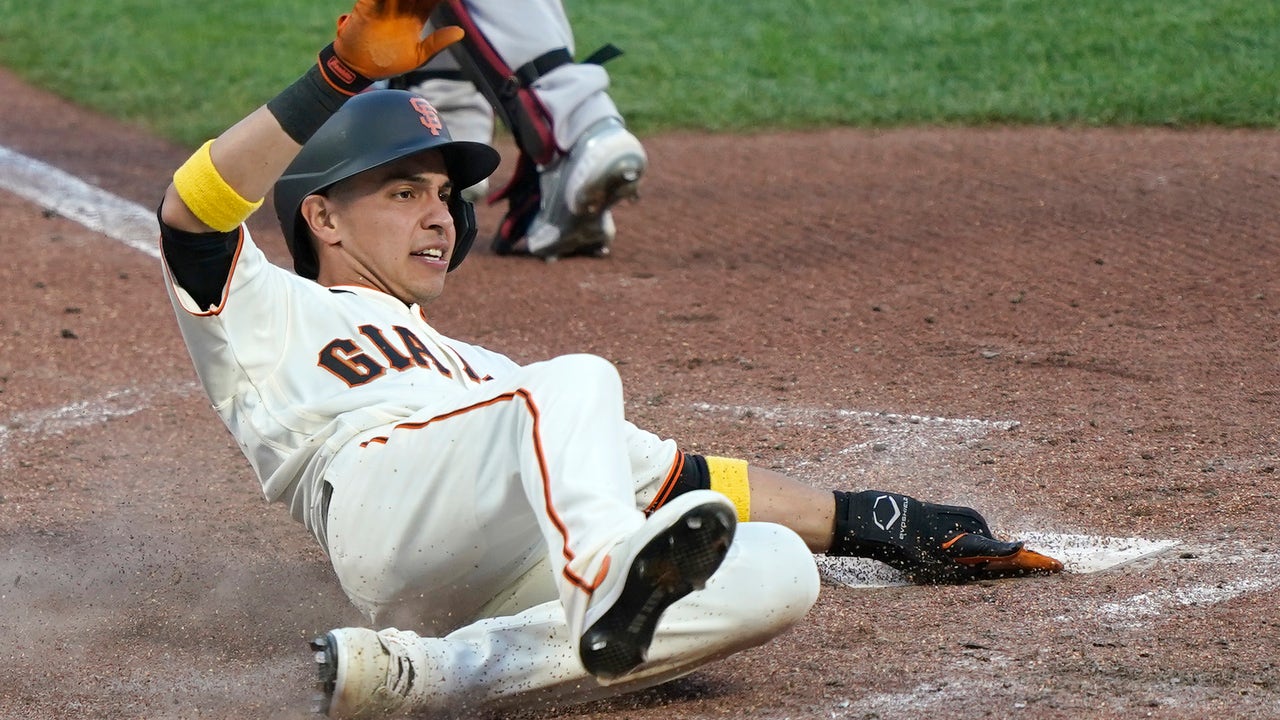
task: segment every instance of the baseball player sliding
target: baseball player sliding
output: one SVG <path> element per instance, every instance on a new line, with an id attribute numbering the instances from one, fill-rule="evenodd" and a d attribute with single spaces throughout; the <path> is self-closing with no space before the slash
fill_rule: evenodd
<path id="1" fill-rule="evenodd" d="M 163 258 L 178 322 L 203 386 L 258 476 L 267 499 L 285 503 L 325 549 L 344 591 L 374 628 L 334 628 L 313 642 L 328 715 L 339 717 L 582 701 L 651 686 L 772 638 L 804 617 L 820 588 L 812 552 L 878 558 L 927 583 L 1059 571 L 1060 563 L 994 537 L 980 513 L 968 508 L 935 505 L 892 492 L 831 493 L 737 459 L 693 455 L 625 420 L 620 377 L 611 363 L 590 355 L 570 355 L 522 366 L 498 353 L 439 334 L 429 323 L 428 306 L 470 249 L 476 230 L 472 208 L 459 192 L 492 174 L 500 158 L 488 145 L 453 140 L 429 102 L 399 89 L 363 91 L 374 81 L 412 70 L 462 35 L 456 26 L 421 32 L 436 3 L 360 0 L 339 22 L 335 40 L 297 82 L 197 151 L 176 172 L 159 209 Z M 243 223 L 271 190 L 296 272 L 270 265 Z"/>

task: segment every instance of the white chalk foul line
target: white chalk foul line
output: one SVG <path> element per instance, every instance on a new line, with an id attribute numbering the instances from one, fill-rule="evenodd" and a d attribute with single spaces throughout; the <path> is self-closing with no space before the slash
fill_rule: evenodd
<path id="1" fill-rule="evenodd" d="M 834 408 L 772 408 L 695 403 L 691 406 L 695 411 L 730 416 L 740 420 L 750 420 L 778 427 L 786 426 L 823 428 L 834 426 L 847 426 L 853 428 L 858 440 L 847 446 L 831 449 L 835 454 L 860 456 L 891 451 L 889 455 L 904 456 L 908 454 L 917 459 L 925 454 L 936 455 L 957 444 L 978 440 L 996 431 L 1008 431 L 1021 426 L 1017 420 L 992 420 L 973 418 L 958 418 Z M 808 459 L 797 459 L 796 468 L 803 468 L 813 464 Z"/>
<path id="2" fill-rule="evenodd" d="M 0 187 L 134 249 L 158 258 L 159 227 L 154 212 L 89 184 L 55 167 L 0 146 Z"/>
<path id="3" fill-rule="evenodd" d="M 1222 546 L 1193 553 L 1199 566 L 1227 566 L 1227 572 L 1216 571 L 1217 578 L 1150 590 L 1117 600 L 1102 600 L 1058 620 L 1091 620 L 1126 627 L 1140 627 L 1155 621 L 1178 607 L 1211 605 L 1254 592 L 1266 592 L 1280 587 L 1280 556 L 1233 546 Z M 835 409 L 786 409 L 698 404 L 694 410 L 735 416 L 776 426 L 789 425 L 812 427 L 851 420 L 883 437 L 886 428 L 915 433 L 917 442 L 932 443 L 939 437 L 956 432 L 966 437 L 979 437 L 993 430 L 1011 430 L 1019 425 L 1018 421 L 953 418 Z M 1024 531 L 1012 534 L 1029 547 L 1062 560 L 1067 573 L 1084 574 L 1103 571 L 1160 555 L 1182 544 L 1179 540 Z M 903 574 L 881 563 L 859 558 L 814 557 L 825 580 L 857 589 L 906 585 Z M 870 443 L 864 442 L 841 451 L 847 453 Z"/>
<path id="4" fill-rule="evenodd" d="M 1121 601 L 1106 603 L 1097 609 L 1096 614 L 1106 620 L 1127 621 L 1130 626 L 1141 626 L 1139 619 L 1155 618 L 1178 606 L 1211 605 L 1232 599 L 1250 592 L 1270 590 L 1280 585 L 1280 577 L 1255 575 L 1242 577 L 1212 585 L 1202 584 L 1152 591 L 1132 596 Z"/>
<path id="5" fill-rule="evenodd" d="M 1218 576 L 1135 594 L 1118 600 L 1072 600 L 1072 604 L 1080 607 L 1070 614 L 1050 618 L 1055 625 L 1067 627 L 1092 622 L 1112 631 L 1150 633 L 1149 626 L 1166 617 L 1185 615 L 1187 607 L 1208 607 L 1251 593 L 1272 591 L 1280 587 L 1280 558 L 1265 550 L 1249 549 L 1238 541 L 1192 548 L 1186 554 L 1199 570 Z M 1002 709 L 1010 714 L 1028 707 L 1027 701 L 1015 698 L 1036 696 L 1044 690 L 1039 687 L 1024 687 L 1017 674 L 1004 671 L 1013 661 L 997 648 L 983 648 L 980 655 L 959 657 L 949 663 L 947 673 L 940 673 L 934 682 L 921 684 L 901 692 L 874 692 L 840 702 L 829 716 L 833 718 L 877 717 L 921 717 L 949 703 L 979 697 L 1003 697 L 1008 705 Z M 1136 556 L 1126 562 L 1157 556 L 1175 545 L 1161 548 L 1170 541 L 1158 541 L 1153 545 L 1124 543 L 1129 539 L 1106 538 L 1112 551 L 1125 546 Z M 1171 579 L 1161 570 L 1164 558 L 1155 561 L 1156 582 Z M 1080 543 L 1081 536 L 1064 536 L 1067 549 Z"/>
<path id="6" fill-rule="evenodd" d="M 148 408 L 155 397 L 171 391 L 180 395 L 188 395 L 200 389 L 195 383 L 186 383 L 164 391 L 146 391 L 133 388 L 110 390 L 96 398 L 75 402 L 59 407 L 25 411 L 13 414 L 0 427 L 0 468 L 11 469 L 14 459 L 10 446 L 14 440 L 31 439 L 37 440 L 61 435 L 77 429 L 103 423 L 115 418 L 126 417 Z"/>
<path id="7" fill-rule="evenodd" d="M 1102 601 L 1068 615 L 1058 616 L 1056 620 L 1074 622 L 1089 619 L 1108 625 L 1127 628 L 1142 628 L 1181 608 L 1192 606 L 1212 606 L 1250 593 L 1271 591 L 1280 588 L 1280 558 L 1271 551 L 1248 549 L 1237 542 L 1193 548 L 1188 554 L 1195 566 L 1213 577 L 1147 591 L 1116 600 Z"/>
<path id="8" fill-rule="evenodd" d="M 159 258 L 159 227 L 154 212 L 87 183 L 51 165 L 0 146 L 0 187 L 105 236 L 153 257 Z M 9 469 L 14 461 L 9 446 L 12 440 L 23 436 L 44 437 L 58 435 L 74 429 L 133 414 L 147 407 L 151 394 L 131 388 L 109 391 L 96 399 L 80 401 L 56 408 L 23 412 L 10 416 L 0 428 L 0 467 Z M 189 392 L 193 386 L 186 386 L 178 391 Z"/>
<path id="9" fill-rule="evenodd" d="M 841 422 L 852 423 L 871 429 L 872 439 L 841 449 L 840 454 L 847 454 L 884 444 L 898 434 L 897 445 L 906 445 L 906 437 L 911 436 L 915 444 L 923 448 L 938 443 L 941 437 L 952 436 L 974 439 L 995 431 L 1009 431 L 1021 425 L 1018 421 L 944 417 L 844 409 L 774 408 L 697 404 L 693 407 L 699 411 L 726 414 L 771 424 L 809 427 L 826 426 Z M 1016 533 L 1016 538 L 1025 542 L 1028 547 L 1061 559 L 1067 572 L 1086 573 L 1101 571 L 1163 552 L 1177 545 L 1177 540 L 1155 540 L 1030 531 Z M 828 581 L 851 587 L 884 587 L 907 584 L 905 576 L 880 562 L 858 558 L 834 558 L 815 556 L 820 570 Z"/>
<path id="10" fill-rule="evenodd" d="M 869 425 L 892 425 L 938 427 L 957 429 L 968 429 L 985 432 L 992 430 L 1009 430 L 1020 426 L 1020 422 L 1013 420 L 991 420 L 971 418 L 949 418 L 945 417 L 833 408 L 768 408 L 749 406 L 736 406 L 695 403 L 692 408 L 704 412 L 735 415 L 741 417 L 775 421 L 782 424 L 796 424 L 810 426 L 818 426 L 834 421 L 854 421 Z"/>

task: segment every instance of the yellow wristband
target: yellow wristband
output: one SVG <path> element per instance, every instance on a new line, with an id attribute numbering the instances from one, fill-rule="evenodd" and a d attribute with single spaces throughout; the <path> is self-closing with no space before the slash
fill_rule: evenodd
<path id="1" fill-rule="evenodd" d="M 212 162 L 210 150 L 212 139 L 200 147 L 173 175 L 174 186 L 182 200 L 198 219 L 216 231 L 229 232 L 237 227 L 263 204 L 263 199 L 252 202 L 244 198 L 226 182 Z"/>
<path id="2" fill-rule="evenodd" d="M 750 520 L 750 491 L 748 477 L 748 464 L 746 460 L 709 456 L 705 456 L 710 478 L 710 489 L 721 493 L 728 497 L 736 508 L 739 522 L 746 522 Z"/>

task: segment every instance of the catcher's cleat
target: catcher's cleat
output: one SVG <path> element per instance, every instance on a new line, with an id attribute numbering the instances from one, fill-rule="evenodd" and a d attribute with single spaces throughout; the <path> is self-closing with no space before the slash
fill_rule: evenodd
<path id="1" fill-rule="evenodd" d="M 549 259 L 563 256 L 584 254 L 602 256 L 609 253 L 616 231 L 609 209 L 620 200 L 637 198 L 639 183 L 647 167 L 647 156 L 639 140 L 626 129 L 620 120 L 609 118 L 596 123 L 576 142 L 570 152 L 539 171 L 539 207 L 529 224 L 523 239 L 515 244 L 514 250 Z"/>
<path id="2" fill-rule="evenodd" d="M 395 658 L 374 630 L 363 628 L 339 628 L 311 641 L 317 668 L 318 686 L 322 694 L 316 712 L 332 718 L 357 719 L 383 716 L 407 709 L 409 705 L 408 694 L 415 673 L 406 658 Z"/>
<path id="3" fill-rule="evenodd" d="M 584 624 L 587 629 L 580 638 L 579 654 L 585 668 L 598 679 L 606 683 L 626 674 L 644 662 L 660 616 L 672 604 L 696 590 L 701 589 L 723 561 L 734 536 L 737 520 L 735 507 L 724 495 L 706 490 L 684 493 L 657 510 L 635 534 L 617 546 L 610 556 L 611 567 L 605 579 L 593 593 Z"/>

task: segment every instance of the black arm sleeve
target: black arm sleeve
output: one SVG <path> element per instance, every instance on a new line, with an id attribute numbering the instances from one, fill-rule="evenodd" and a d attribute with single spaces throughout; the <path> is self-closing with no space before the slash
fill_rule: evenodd
<path id="1" fill-rule="evenodd" d="M 200 308 L 207 309 L 217 306 L 222 300 L 223 292 L 229 278 L 243 226 L 227 232 L 193 233 L 175 229 L 160 221 L 162 254 L 175 282 L 191 295 Z"/>

